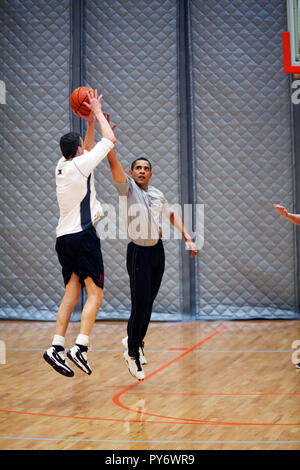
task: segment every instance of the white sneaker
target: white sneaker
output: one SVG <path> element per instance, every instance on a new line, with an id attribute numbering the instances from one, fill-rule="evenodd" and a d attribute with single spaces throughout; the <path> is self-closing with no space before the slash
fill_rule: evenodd
<path id="1" fill-rule="evenodd" d="M 54 370 L 63 375 L 68 377 L 72 377 L 74 376 L 74 372 L 73 371 L 69 366 L 66 361 L 64 351 L 57 351 L 55 347 L 51 346 L 50 348 L 45 351 L 43 357 L 47 363 L 48 363 L 52 366 Z"/>
<path id="2" fill-rule="evenodd" d="M 131 357 L 129 356 L 127 351 L 125 351 L 124 354 L 124 358 L 127 363 L 129 372 L 130 372 L 132 376 L 138 379 L 139 381 L 144 380 L 145 376 L 145 374 L 142 367 L 139 359 L 137 358 Z"/>
<path id="3" fill-rule="evenodd" d="M 76 343 L 72 348 L 68 350 L 67 355 L 69 359 L 73 362 L 83 371 L 87 374 L 90 375 L 92 372 L 87 359 L 87 352 L 88 348 L 86 346 L 86 351 L 82 351 L 79 346 Z"/>
<path id="4" fill-rule="evenodd" d="M 143 365 L 147 364 L 147 361 L 145 355 L 144 357 L 144 352 L 143 348 L 144 346 L 144 342 L 143 342 L 141 347 L 139 348 L 140 360 L 141 365 Z M 125 349 L 128 350 L 128 335 L 127 337 L 123 338 L 122 343 Z"/>

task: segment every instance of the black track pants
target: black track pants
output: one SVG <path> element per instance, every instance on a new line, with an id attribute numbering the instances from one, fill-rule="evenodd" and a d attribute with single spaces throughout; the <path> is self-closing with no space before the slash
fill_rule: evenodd
<path id="1" fill-rule="evenodd" d="M 142 342 L 145 337 L 151 316 L 153 303 L 159 290 L 164 271 L 165 263 L 165 257 L 163 244 L 160 239 L 156 245 L 149 247 L 144 247 L 134 244 L 133 242 L 129 243 L 127 250 L 127 268 L 130 280 L 131 300 L 131 314 L 127 326 L 129 355 L 134 357 L 138 355 L 138 350 Z"/>

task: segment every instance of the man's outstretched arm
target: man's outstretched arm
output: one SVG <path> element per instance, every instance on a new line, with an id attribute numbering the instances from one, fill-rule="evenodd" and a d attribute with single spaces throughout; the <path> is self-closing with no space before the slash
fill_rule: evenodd
<path id="1" fill-rule="evenodd" d="M 95 133 L 94 120 L 94 116 L 92 112 L 91 112 L 87 120 L 88 122 L 87 130 L 86 133 L 84 141 L 84 149 L 88 151 L 91 151 L 95 144 Z"/>
<path id="2" fill-rule="evenodd" d="M 172 223 L 177 230 L 181 233 L 185 240 L 185 243 L 186 249 L 191 251 L 190 258 L 194 258 L 197 254 L 197 248 L 195 244 L 192 240 L 192 239 L 186 230 L 182 221 L 180 217 L 175 211 L 169 213 L 170 222 Z"/>
<path id="3" fill-rule="evenodd" d="M 288 213 L 285 207 L 282 206 L 277 204 L 273 204 L 274 206 L 278 211 L 281 216 L 287 219 L 296 225 L 300 225 L 300 214 L 296 214 Z"/>
<path id="4" fill-rule="evenodd" d="M 108 153 L 107 157 L 110 167 L 112 175 L 113 178 L 115 182 L 124 183 L 127 181 L 126 175 L 121 164 L 117 158 L 116 153 L 114 148 Z"/>
<path id="5" fill-rule="evenodd" d="M 94 114 L 94 119 L 98 122 L 102 136 L 102 139 L 89 151 L 77 157 L 76 162 L 74 161 L 75 165 L 82 174 L 88 177 L 90 174 L 102 160 L 106 157 L 108 153 L 113 147 L 116 141 L 113 131 L 106 119 L 102 110 L 101 102 L 102 94 L 98 98 L 97 89 L 93 93 L 89 93 L 89 103 L 85 103 L 87 107 L 91 110 L 91 114 Z M 92 134 L 87 138 L 92 140 Z"/>
<path id="6" fill-rule="evenodd" d="M 94 94 L 89 93 L 89 103 L 85 103 L 88 108 L 92 111 L 99 125 L 100 130 L 102 137 L 108 139 L 114 144 L 116 143 L 116 139 L 114 135 L 113 131 L 110 125 L 104 115 L 102 109 L 101 103 L 102 95 L 98 96 L 97 90 L 94 90 Z"/>
<path id="7" fill-rule="evenodd" d="M 107 157 L 110 167 L 112 175 L 112 176 L 115 182 L 123 183 L 127 181 L 126 175 L 122 166 L 116 155 L 115 149 L 114 148 L 108 153 Z M 109 114 L 105 114 L 106 119 L 110 126 L 110 116 Z M 113 126 L 112 129 L 113 130 L 116 126 Z"/>

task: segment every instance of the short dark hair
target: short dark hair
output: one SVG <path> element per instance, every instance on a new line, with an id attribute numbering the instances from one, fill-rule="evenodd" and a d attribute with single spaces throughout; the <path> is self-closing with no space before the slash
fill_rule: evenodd
<path id="1" fill-rule="evenodd" d="M 131 170 L 133 170 L 137 161 L 143 160 L 148 162 L 150 166 L 150 171 L 152 170 L 152 166 L 150 161 L 146 158 L 144 157 L 140 157 L 142 158 L 138 158 L 133 161 L 131 165 Z"/>
<path id="2" fill-rule="evenodd" d="M 81 136 L 79 133 L 75 132 L 69 132 L 61 137 L 60 140 L 60 148 L 63 155 L 66 159 L 75 157 L 77 150 L 78 146 L 80 146 L 80 142 Z"/>

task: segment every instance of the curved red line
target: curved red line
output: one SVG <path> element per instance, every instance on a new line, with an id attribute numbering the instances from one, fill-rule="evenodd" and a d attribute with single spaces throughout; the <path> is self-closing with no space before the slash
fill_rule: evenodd
<path id="1" fill-rule="evenodd" d="M 209 336 L 203 340 L 192 347 L 188 349 L 183 353 L 154 371 L 146 377 L 143 381 L 139 381 L 134 383 L 130 386 L 114 395 L 113 402 L 118 406 L 128 411 L 144 415 L 166 419 L 174 420 L 178 420 L 183 423 L 187 422 L 191 423 L 200 424 L 227 425 L 236 425 L 259 426 L 296 426 L 300 425 L 300 423 L 259 423 L 237 422 L 229 422 L 217 421 L 194 419 L 183 418 L 168 416 L 161 415 L 153 413 L 146 412 L 141 410 L 133 409 L 124 405 L 120 401 L 120 397 L 140 384 L 148 380 L 155 375 L 172 364 L 185 356 L 196 349 L 203 344 L 222 332 L 228 328 L 225 326 Z"/>
<path id="2" fill-rule="evenodd" d="M 235 396 L 290 396 L 295 396 L 300 395 L 300 392 L 291 392 L 283 393 L 285 392 L 271 393 L 273 392 L 267 393 L 262 392 L 252 393 L 200 393 L 194 392 L 196 393 L 190 392 L 191 393 L 185 392 L 148 392 L 130 392 L 127 394 L 136 395 L 156 395 L 189 396 L 223 396 L 230 396 L 228 397 Z"/>
<path id="3" fill-rule="evenodd" d="M 11 413 L 34 416 L 48 417 L 72 419 L 99 421 L 128 422 L 140 423 L 161 424 L 192 424 L 217 425 L 240 425 L 263 426 L 299 426 L 300 423 L 251 423 L 207 421 L 184 418 L 164 417 L 165 418 L 172 421 L 145 420 L 143 419 L 129 419 L 107 418 L 101 418 L 78 416 L 74 416 L 51 414 L 31 412 L 12 410 L 0 410 L 1 413 Z M 147 376 L 145 380 L 148 379 L 169 365 L 187 354 L 216 335 L 228 328 L 226 327 L 223 328 L 196 345 L 189 349 L 184 353 Z M 114 399 L 121 396 L 124 393 L 140 384 L 140 382 L 136 382 L 122 391 L 115 395 Z M 136 413 L 158 417 L 161 416 L 144 412 L 140 410 L 133 410 L 120 404 L 120 406 Z M 177 419 L 181 421 L 173 421 Z"/>
<path id="4" fill-rule="evenodd" d="M 218 425 L 251 425 L 255 426 L 262 425 L 277 425 L 296 426 L 300 425 L 300 423 L 283 424 L 277 423 L 272 424 L 268 423 L 235 423 L 221 422 L 193 420 L 190 421 L 187 419 L 184 421 L 179 422 L 175 421 L 162 421 L 142 420 L 110 418 L 102 418 L 75 416 L 61 415 L 41 413 L 32 412 L 28 412 L 13 410 L 0 410 L 0 412 L 7 413 L 12 413 L 25 415 L 46 417 L 50 417 L 70 419 L 88 420 L 97 421 L 102 421 L 125 422 L 143 423 L 160 424 L 181 424 L 179 425 L 188 424 L 200 424 L 211 425 L 209 424 Z"/>

